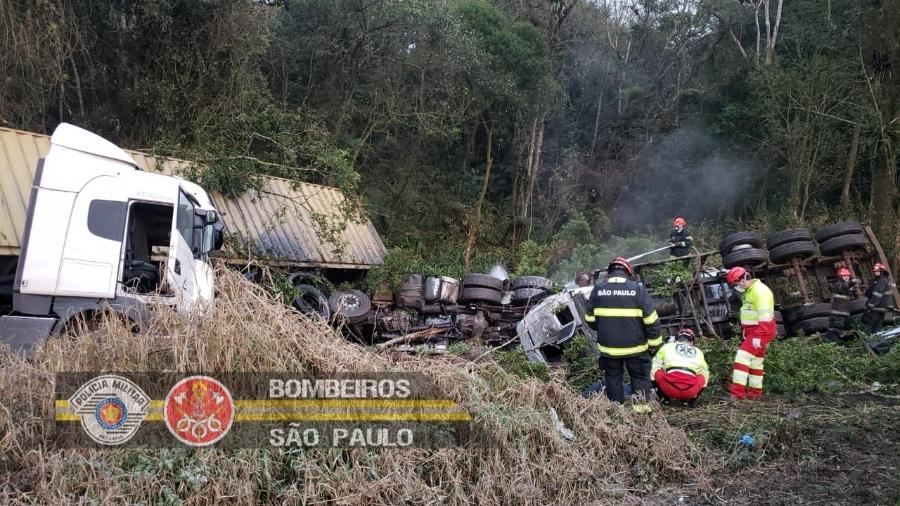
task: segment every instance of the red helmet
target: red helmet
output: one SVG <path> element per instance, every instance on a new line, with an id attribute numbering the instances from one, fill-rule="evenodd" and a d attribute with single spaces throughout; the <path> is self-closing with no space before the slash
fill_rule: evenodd
<path id="1" fill-rule="evenodd" d="M 739 267 L 734 267 L 729 270 L 726 276 L 726 280 L 728 284 L 733 286 L 737 284 L 743 279 L 749 275 L 746 269 L 742 267 L 738 266 Z"/>
<path id="2" fill-rule="evenodd" d="M 873 273 L 882 272 L 887 272 L 887 269 L 885 265 L 879 262 L 874 264 L 873 269 Z"/>
<path id="3" fill-rule="evenodd" d="M 695 334 L 693 330 L 689 328 L 680 328 L 676 337 L 681 338 L 685 338 L 692 342 L 693 342 L 695 338 Z"/>
<path id="4" fill-rule="evenodd" d="M 684 227 L 686 224 L 686 220 L 682 217 L 676 217 L 673 221 L 673 225 L 676 227 Z"/>
<path id="5" fill-rule="evenodd" d="M 843 276 L 850 276 L 851 274 L 850 270 L 846 267 L 842 267 L 837 271 L 837 275 L 842 277 Z"/>
<path id="6" fill-rule="evenodd" d="M 621 257 L 617 257 L 610 262 L 608 266 L 608 271 L 612 271 L 614 268 L 618 267 L 624 269 L 629 275 L 633 275 L 633 269 L 631 264 L 624 258 L 620 256 Z"/>

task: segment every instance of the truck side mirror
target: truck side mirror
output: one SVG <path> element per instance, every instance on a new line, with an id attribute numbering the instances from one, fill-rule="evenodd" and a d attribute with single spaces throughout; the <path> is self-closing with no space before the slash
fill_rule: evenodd
<path id="1" fill-rule="evenodd" d="M 208 226 L 219 222 L 219 215 L 217 211 L 213 210 L 207 210 L 205 216 L 205 222 Z"/>
<path id="2" fill-rule="evenodd" d="M 212 250 L 219 250 L 223 247 L 224 243 L 224 225 L 219 225 L 214 227 L 213 246 Z"/>

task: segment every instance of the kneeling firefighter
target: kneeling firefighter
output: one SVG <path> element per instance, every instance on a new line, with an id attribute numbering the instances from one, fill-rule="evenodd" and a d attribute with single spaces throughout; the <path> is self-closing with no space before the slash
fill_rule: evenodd
<path id="1" fill-rule="evenodd" d="M 584 319 L 586 323 L 597 331 L 597 342 L 601 354 L 600 365 L 606 375 L 606 394 L 610 400 L 622 403 L 624 399 L 623 372 L 627 369 L 636 398 L 633 407 L 634 411 L 645 413 L 651 411 L 647 401 L 651 398 L 652 386 L 650 379 L 650 360 L 649 349 L 661 346 L 663 339 L 657 313 L 654 308 L 651 297 L 645 288 L 632 280 L 633 269 L 630 263 L 622 257 L 617 257 L 609 264 L 607 280 L 596 285 L 589 298 Z"/>
<path id="2" fill-rule="evenodd" d="M 710 373 L 703 352 L 694 346 L 695 335 L 692 329 L 682 328 L 674 338 L 670 338 L 669 342 L 662 346 L 653 358 L 651 375 L 659 393 L 666 399 L 691 402 L 697 398 L 708 383 Z"/>

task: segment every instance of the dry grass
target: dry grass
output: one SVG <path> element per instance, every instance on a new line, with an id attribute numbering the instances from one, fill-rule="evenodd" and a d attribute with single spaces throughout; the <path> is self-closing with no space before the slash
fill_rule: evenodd
<path id="1" fill-rule="evenodd" d="M 110 320 L 96 332 L 50 342 L 31 363 L 0 352 L 0 431 L 2 448 L 0 502 L 58 504 L 74 502 L 169 504 L 247 503 L 338 504 L 635 504 L 651 498 L 661 487 L 705 485 L 707 478 L 698 465 L 701 456 L 682 430 L 670 427 L 660 415 L 638 417 L 602 398 L 582 399 L 558 381 L 521 380 L 488 361 L 477 364 L 456 358 L 385 357 L 341 339 L 325 323 L 300 317 L 260 288 L 229 272 L 220 273 L 220 297 L 212 315 L 202 318 L 166 313 L 154 317 L 154 326 L 145 334 L 133 335 Z M 393 371 L 423 372 L 449 396 L 468 408 L 498 446 L 492 449 L 394 450 L 148 450 L 144 449 L 66 450 L 54 448 L 48 438 L 52 415 L 53 373 L 57 371 L 284 371 L 318 373 Z M 556 433 L 547 411 L 552 407 L 577 435 L 575 442 L 566 441 Z"/>

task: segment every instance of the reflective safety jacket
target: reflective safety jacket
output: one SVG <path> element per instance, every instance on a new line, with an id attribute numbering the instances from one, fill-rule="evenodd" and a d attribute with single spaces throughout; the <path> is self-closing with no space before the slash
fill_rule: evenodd
<path id="1" fill-rule="evenodd" d="M 710 373 L 703 352 L 698 348 L 687 342 L 681 341 L 676 341 L 665 344 L 655 355 L 652 361 L 651 378 L 655 377 L 657 371 L 661 369 L 666 372 L 673 371 L 681 371 L 704 377 L 704 387 L 707 385 Z"/>
<path id="2" fill-rule="evenodd" d="M 750 286 L 742 295 L 742 304 L 740 313 L 741 323 L 745 337 L 757 337 L 769 339 L 775 339 L 777 330 L 774 312 L 774 297 L 772 291 L 758 279 L 753 279 Z"/>
<path id="3" fill-rule="evenodd" d="M 684 256 L 690 254 L 690 249 L 693 245 L 693 239 L 686 227 L 685 227 L 680 231 L 673 229 L 671 230 L 669 240 L 673 245 L 670 249 L 671 256 Z"/>
<path id="4" fill-rule="evenodd" d="M 584 319 L 586 323 L 597 331 L 599 349 L 602 355 L 615 358 L 636 356 L 647 351 L 651 347 L 661 346 L 663 341 L 659 319 L 647 290 L 639 284 L 624 277 L 616 276 L 596 285 L 590 295 Z"/>
<path id="5" fill-rule="evenodd" d="M 888 308 L 892 308 L 893 304 L 892 285 L 889 276 L 883 274 L 875 279 L 870 287 L 866 290 L 867 301 L 866 308 L 878 312 L 886 313 Z"/>
<path id="6" fill-rule="evenodd" d="M 856 280 L 852 280 L 848 282 L 838 279 L 832 290 L 831 307 L 831 314 L 837 316 L 842 316 L 846 317 L 850 316 L 850 300 L 852 296 Z"/>

